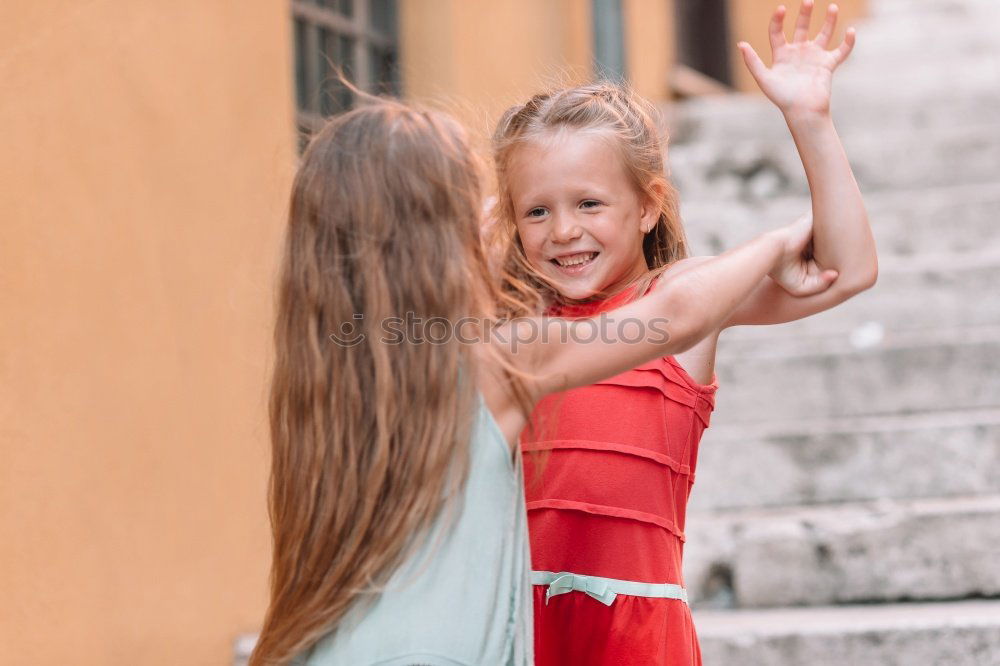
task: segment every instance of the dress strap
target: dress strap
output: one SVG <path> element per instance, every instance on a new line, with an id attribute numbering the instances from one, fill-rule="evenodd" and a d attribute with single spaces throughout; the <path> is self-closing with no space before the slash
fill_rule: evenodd
<path id="1" fill-rule="evenodd" d="M 567 572 L 531 571 L 531 581 L 533 585 L 547 585 L 546 605 L 551 597 L 574 591 L 580 591 L 608 606 L 612 604 L 618 594 L 647 597 L 677 599 L 687 603 L 687 591 L 679 585 L 666 583 L 662 584 L 640 582 L 584 575 Z"/>

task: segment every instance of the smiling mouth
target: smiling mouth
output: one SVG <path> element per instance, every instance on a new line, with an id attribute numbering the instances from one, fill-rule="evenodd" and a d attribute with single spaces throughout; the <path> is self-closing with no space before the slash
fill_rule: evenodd
<path id="1" fill-rule="evenodd" d="M 561 268 L 574 269 L 581 268 L 593 262 L 599 254 L 598 252 L 582 252 L 578 253 L 554 258 L 550 261 Z"/>

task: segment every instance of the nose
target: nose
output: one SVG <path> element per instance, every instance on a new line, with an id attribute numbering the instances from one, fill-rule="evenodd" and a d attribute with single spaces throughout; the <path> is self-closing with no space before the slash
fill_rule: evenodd
<path id="1" fill-rule="evenodd" d="M 577 221 L 572 215 L 560 214 L 553 214 L 550 235 L 552 241 L 558 243 L 567 243 L 582 237 L 582 228 Z"/>

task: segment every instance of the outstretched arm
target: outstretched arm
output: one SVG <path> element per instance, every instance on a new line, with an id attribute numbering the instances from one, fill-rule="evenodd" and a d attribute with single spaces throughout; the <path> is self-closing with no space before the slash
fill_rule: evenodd
<path id="1" fill-rule="evenodd" d="M 682 352 L 719 327 L 767 275 L 802 262 L 802 249 L 811 235 L 810 219 L 804 217 L 793 224 L 772 231 L 725 253 L 665 274 L 648 295 L 602 316 L 573 320 L 555 318 L 523 319 L 509 323 L 493 342 L 502 346 L 522 369 L 535 376 L 533 391 L 538 398 L 548 393 L 585 385 L 618 374 L 655 358 Z M 828 289 L 831 280 L 810 276 L 802 287 L 816 294 Z"/>
<path id="2" fill-rule="evenodd" d="M 763 280 L 724 325 L 779 323 L 801 318 L 829 308 L 874 285 L 877 278 L 876 248 L 860 191 L 831 118 L 830 105 L 833 71 L 848 57 L 855 43 L 854 28 L 848 29 L 844 41 L 836 50 L 826 50 L 836 25 L 838 9 L 834 3 L 829 6 L 823 27 L 814 40 L 807 40 L 813 0 L 803 0 L 791 43 L 786 40 L 782 28 L 786 11 L 784 6 L 778 6 L 768 27 L 774 64 L 768 69 L 750 45 L 742 41 L 739 45 L 749 70 L 763 91 L 784 115 L 804 166 L 812 198 L 813 233 L 810 254 L 815 270 L 834 270 L 839 275 L 831 288 L 818 296 L 803 299 L 795 289 L 796 275 L 787 273 Z"/>

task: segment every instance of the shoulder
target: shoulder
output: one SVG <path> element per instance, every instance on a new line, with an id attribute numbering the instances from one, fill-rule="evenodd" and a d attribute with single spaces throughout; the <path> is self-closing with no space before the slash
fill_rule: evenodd
<path id="1" fill-rule="evenodd" d="M 650 288 L 662 281 L 668 281 L 675 276 L 716 257 L 709 255 L 696 256 L 679 259 L 658 269 L 653 270 L 655 274 L 650 284 Z"/>
<path id="2" fill-rule="evenodd" d="M 712 255 L 700 255 L 698 256 L 693 256 L 678 260 L 668 265 L 665 271 L 666 273 L 673 272 L 678 272 L 701 264 L 716 257 Z"/>
<path id="3" fill-rule="evenodd" d="M 654 283 L 664 276 L 669 277 L 682 273 L 688 269 L 704 263 L 710 259 L 715 259 L 713 255 L 707 254 L 694 257 L 685 257 L 672 262 L 661 268 L 656 270 L 656 277 L 652 278 Z"/>

